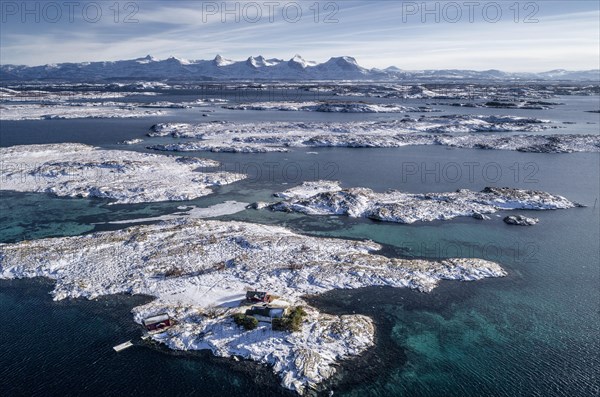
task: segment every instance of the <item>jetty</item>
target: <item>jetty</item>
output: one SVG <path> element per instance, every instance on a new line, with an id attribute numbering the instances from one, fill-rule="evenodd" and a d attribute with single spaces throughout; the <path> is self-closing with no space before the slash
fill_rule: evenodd
<path id="1" fill-rule="evenodd" d="M 130 339 L 130 341 L 125 342 L 115 346 L 113 348 L 116 352 L 120 352 L 128 348 L 133 346 L 133 344 Z"/>

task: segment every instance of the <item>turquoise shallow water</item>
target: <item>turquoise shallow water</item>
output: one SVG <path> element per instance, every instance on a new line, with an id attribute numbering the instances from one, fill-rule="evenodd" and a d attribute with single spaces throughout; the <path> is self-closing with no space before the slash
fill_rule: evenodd
<path id="1" fill-rule="evenodd" d="M 201 395 L 227 396 L 236 393 L 262 396 L 276 395 L 282 392 L 274 376 L 256 366 L 236 363 L 231 360 L 218 359 L 204 353 L 182 354 L 144 345 L 139 340 L 140 328 L 130 320 L 131 307 L 147 302 L 149 298 L 113 296 L 91 301 L 73 301 L 53 302 L 47 292 L 51 289 L 51 282 L 44 280 L 20 280 L 16 281 L 0 281 L 0 313 L 12 321 L 0 323 L 0 363 L 0 377 L 3 387 L 2 396 L 79 396 L 166 395 L 180 396 Z M 135 340 L 136 345 L 123 354 L 116 354 L 111 347 L 129 339 Z"/>
<path id="2" fill-rule="evenodd" d="M 363 313 L 373 317 L 377 325 L 377 346 L 362 357 L 344 364 L 326 389 L 345 396 L 595 396 L 600 392 L 598 369 L 600 365 L 600 204 L 596 203 L 600 192 L 599 154 L 528 154 L 503 151 L 449 150 L 439 147 L 416 147 L 397 149 L 322 149 L 317 156 L 303 152 L 263 155 L 202 154 L 222 161 L 229 170 L 252 163 L 277 162 L 281 167 L 294 162 L 304 171 L 334 163 L 337 167 L 334 177 L 347 186 L 366 186 L 381 191 L 391 187 L 413 192 L 446 191 L 461 188 L 480 189 L 488 185 L 509 186 L 546 190 L 586 204 L 587 208 L 533 213 L 542 221 L 532 228 L 508 227 L 497 217 L 485 222 L 467 218 L 444 222 L 401 225 L 338 217 L 315 217 L 250 210 L 220 218 L 284 225 L 301 232 L 323 236 L 370 239 L 384 244 L 384 254 L 434 258 L 472 256 L 498 261 L 510 272 L 507 278 L 468 283 L 445 282 L 430 294 L 391 288 L 369 288 L 353 291 L 333 291 L 312 301 L 324 310 L 334 313 Z M 130 308 L 145 301 L 144 297 L 109 297 L 94 301 L 51 302 L 47 280 L 0 281 L 0 316 L 8 321 L 0 322 L 0 376 L 4 395 L 177 395 L 220 396 L 291 395 L 278 386 L 278 381 L 267 368 L 210 357 L 206 354 L 179 354 L 148 346 L 137 346 L 117 356 L 110 347 L 140 335 L 140 329 L 131 321 Z M 7 242 L 61 235 L 72 235 L 120 227 L 102 222 L 158 216 L 176 211 L 181 202 L 115 206 L 99 200 L 59 199 L 40 194 L 0 193 L 0 241 Z M 281 173 L 261 176 L 219 189 L 218 194 L 187 203 L 205 207 L 227 200 L 247 201 L 268 200 L 271 194 L 300 182 Z M 496 181 L 481 173 L 471 180 L 466 175 L 457 180 L 424 178 L 412 175 L 403 178 L 402 165 L 408 162 L 429 165 L 465 162 L 497 163 L 504 174 Z M 132 130 L 116 123 L 114 131 L 96 143 L 109 146 Z M 511 167 L 516 163 L 524 172 L 526 164 L 535 163 L 535 174 L 529 179 L 521 174 L 516 178 Z M 62 122 L 71 137 L 83 136 L 80 122 Z M 10 125 L 13 140 L 20 133 L 27 139 L 27 124 Z M 90 132 L 106 124 L 87 121 Z M 302 179 L 316 179 L 308 170 Z"/>

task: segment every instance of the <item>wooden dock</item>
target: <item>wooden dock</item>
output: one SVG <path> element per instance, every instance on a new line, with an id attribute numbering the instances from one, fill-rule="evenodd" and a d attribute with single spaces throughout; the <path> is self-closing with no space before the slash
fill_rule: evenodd
<path id="1" fill-rule="evenodd" d="M 120 352 L 134 345 L 133 344 L 131 341 L 128 341 L 121 344 L 114 346 L 113 348 L 116 352 Z"/>

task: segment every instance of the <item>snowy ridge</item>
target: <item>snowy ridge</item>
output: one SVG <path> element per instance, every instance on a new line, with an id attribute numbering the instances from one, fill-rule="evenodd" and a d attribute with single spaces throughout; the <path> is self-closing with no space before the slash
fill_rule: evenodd
<path id="1" fill-rule="evenodd" d="M 409 194 L 396 191 L 389 191 L 385 193 L 378 193 L 366 188 L 357 188 L 343 189 L 338 182 L 324 181 L 308 182 L 275 195 L 285 200 L 269 205 L 273 211 L 298 212 L 310 215 L 347 215 L 353 217 L 362 217 L 382 221 L 410 224 L 419 221 L 447 220 L 462 216 L 479 217 L 484 214 L 490 214 L 502 210 L 549 210 L 573 208 L 581 205 L 570 201 L 563 197 L 539 191 L 489 187 L 479 192 L 463 189 L 450 193 Z"/>
<path id="2" fill-rule="evenodd" d="M 554 71 L 539 73 L 510 73 L 493 70 L 484 71 L 462 70 L 441 70 L 407 71 L 392 67 L 383 70 L 374 68 L 370 69 L 360 66 L 356 59 L 348 56 L 334 57 L 323 63 L 309 62 L 297 54 L 287 62 L 280 59 L 268 59 L 262 56 L 252 56 L 243 61 L 233 61 L 218 55 L 213 60 L 190 60 L 173 57 L 163 60 L 148 55 L 142 58 L 109 62 L 62 63 L 50 65 L 32 66 L 4 64 L 0 66 L 0 80 L 11 80 L 59 79 L 68 81 L 99 80 L 116 78 L 129 79 L 212 80 L 216 79 L 229 80 L 235 79 L 249 80 L 416 80 L 441 81 L 445 80 L 460 81 L 486 80 L 497 81 L 525 80 L 586 81 L 600 81 L 600 70 L 578 71 Z"/>
<path id="3" fill-rule="evenodd" d="M 480 259 L 449 259 L 440 261 L 410 260 L 386 257 L 372 253 L 381 247 L 373 242 L 317 238 L 300 235 L 281 227 L 232 222 L 181 219 L 162 223 L 76 237 L 53 238 L 0 245 L 0 278 L 48 277 L 55 280 L 54 299 L 77 298 L 94 298 L 101 295 L 122 293 L 151 295 L 158 298 L 149 304 L 134 309 L 135 321 L 157 313 L 168 312 L 177 322 L 176 326 L 152 338 L 174 349 L 183 350 L 209 349 L 216 355 L 224 357 L 238 356 L 269 365 L 282 378 L 282 385 L 299 393 L 331 377 L 339 360 L 360 354 L 374 343 L 374 326 L 369 318 L 357 315 L 337 316 L 325 315 L 306 305 L 301 297 L 307 294 L 318 294 L 335 288 L 350 289 L 377 285 L 412 288 L 430 292 L 440 280 L 477 280 L 488 277 L 501 277 L 507 274 L 498 264 Z M 299 332 L 292 334 L 270 330 L 270 326 L 262 324 L 254 331 L 245 331 L 234 324 L 230 315 L 245 309 L 238 306 L 249 288 L 269 291 L 292 304 L 306 306 L 308 315 Z"/>
<path id="4" fill-rule="evenodd" d="M 10 190 L 26 192 L 42 192 L 64 197 L 94 197 L 114 200 L 114 203 L 133 203 L 163 201 L 178 201 L 189 200 L 213 193 L 211 187 L 228 184 L 243 179 L 243 175 L 224 172 L 197 172 L 198 168 L 206 167 L 210 168 L 219 166 L 217 161 L 195 158 L 175 157 L 116 150 L 105 150 L 86 145 L 65 143 L 64 144 L 28 145 L 0 148 L 0 156 L 2 160 L 0 175 L 2 182 L 0 190 Z"/>

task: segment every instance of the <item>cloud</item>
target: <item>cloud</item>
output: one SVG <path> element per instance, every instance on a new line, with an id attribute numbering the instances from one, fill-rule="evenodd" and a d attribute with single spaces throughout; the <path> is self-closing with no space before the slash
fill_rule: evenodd
<path id="1" fill-rule="evenodd" d="M 2 63 L 40 64 L 73 61 L 113 60 L 139 57 L 149 53 L 159 57 L 176 56 L 191 59 L 210 59 L 218 52 L 229 57 L 240 59 L 259 54 L 286 59 L 298 53 L 310 59 L 324 61 L 331 56 L 353 55 L 366 67 L 386 67 L 392 65 L 407 69 L 448 68 L 477 69 L 501 69 L 509 71 L 537 71 L 557 68 L 580 69 L 598 68 L 600 40 L 600 13 L 596 2 L 570 2 L 567 9 L 559 7 L 556 2 L 540 3 L 536 15 L 539 23 L 522 23 L 527 10 L 520 10 L 517 23 L 506 2 L 501 21 L 492 24 L 476 13 L 472 24 L 465 15 L 458 23 L 433 22 L 435 15 L 426 15 L 428 23 L 422 23 L 422 15 L 406 15 L 407 2 L 353 1 L 316 3 L 283 1 L 276 7 L 267 6 L 265 2 L 172 2 L 167 5 L 161 2 L 140 2 L 135 17 L 140 23 L 122 23 L 126 13 L 121 9 L 116 23 L 109 9 L 97 23 L 87 23 L 80 18 L 73 23 L 23 23 L 17 18 L 1 23 L 0 54 Z M 291 22 L 294 12 L 284 13 L 285 9 L 296 11 L 295 4 L 302 4 L 302 15 L 296 23 Z M 260 7 L 262 18 L 253 21 L 257 14 L 248 5 L 253 3 Z M 226 6 L 228 10 L 238 9 L 238 15 L 221 13 Z M 324 23 L 328 15 L 338 23 Z M 218 9 L 207 8 L 209 4 L 217 5 Z M 426 7 L 431 10 L 433 2 L 427 2 Z M 413 2 L 421 7 L 422 2 Z"/>

